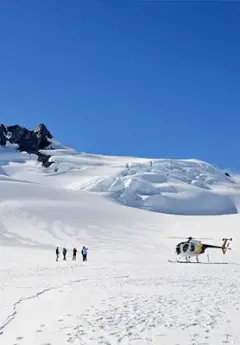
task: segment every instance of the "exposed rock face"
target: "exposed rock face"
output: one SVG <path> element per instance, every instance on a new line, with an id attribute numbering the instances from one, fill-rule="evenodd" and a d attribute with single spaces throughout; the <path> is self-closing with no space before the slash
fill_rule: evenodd
<path id="1" fill-rule="evenodd" d="M 49 158 L 52 156 L 48 155 L 38 152 L 37 154 L 38 156 L 38 161 L 41 162 L 43 166 L 47 168 L 47 167 L 51 166 L 52 163 L 53 165 L 53 162 L 51 162 L 50 163 Z"/>
<path id="2" fill-rule="evenodd" d="M 6 145 L 7 137 L 7 131 L 6 127 L 2 124 L 0 124 L 0 144 L 1 146 L 5 146 Z"/>
<path id="3" fill-rule="evenodd" d="M 12 144 L 18 144 L 20 151 L 24 151 L 30 154 L 34 153 L 34 154 L 38 155 L 38 160 L 46 167 L 50 166 L 52 163 L 48 161 L 50 157 L 39 152 L 39 150 L 42 150 L 48 147 L 50 144 L 49 138 L 50 139 L 54 138 L 50 132 L 44 124 L 40 124 L 35 130 L 29 130 L 26 128 L 18 125 L 6 126 L 0 123 L 0 145 L 5 146 L 8 140 Z"/>

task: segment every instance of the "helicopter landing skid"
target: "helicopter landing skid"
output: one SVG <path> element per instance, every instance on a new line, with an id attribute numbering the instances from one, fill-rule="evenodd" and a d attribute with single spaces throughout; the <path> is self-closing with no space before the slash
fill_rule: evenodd
<path id="1" fill-rule="evenodd" d="M 188 261 L 172 260 L 168 260 L 169 263 L 176 263 L 191 264 L 229 264 L 226 262 L 202 262 L 192 261 Z"/>

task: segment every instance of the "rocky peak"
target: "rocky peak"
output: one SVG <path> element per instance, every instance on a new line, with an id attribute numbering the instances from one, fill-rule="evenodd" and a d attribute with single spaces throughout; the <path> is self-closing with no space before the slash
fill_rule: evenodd
<path id="1" fill-rule="evenodd" d="M 29 130 L 26 128 L 19 125 L 15 125 L 7 126 L 0 124 L 0 145 L 5 146 L 8 140 L 12 144 L 17 144 L 20 151 L 24 151 L 30 154 L 33 153 L 38 155 L 39 159 L 45 166 L 50 165 L 48 161 L 49 156 L 43 157 L 44 155 L 38 151 L 45 149 L 50 145 L 50 141 L 53 137 L 52 135 L 45 125 L 41 123 L 35 130 Z"/>
<path id="2" fill-rule="evenodd" d="M 53 137 L 50 132 L 45 125 L 41 123 L 41 125 L 40 123 L 38 127 L 36 127 L 36 130 L 35 128 L 34 132 L 38 137 L 42 136 L 52 139 Z"/>

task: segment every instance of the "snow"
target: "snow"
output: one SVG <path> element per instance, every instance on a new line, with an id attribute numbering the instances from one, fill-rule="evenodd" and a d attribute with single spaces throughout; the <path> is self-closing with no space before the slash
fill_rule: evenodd
<path id="1" fill-rule="evenodd" d="M 240 185 L 238 176 L 227 177 L 223 171 L 207 163 L 196 160 L 177 160 L 106 156 L 77 152 L 53 140 L 52 147 L 47 151 L 54 163 L 48 169 L 41 166 L 36 156 L 18 152 L 15 147 L 0 148 L 0 343 L 6 345 L 64 345 L 68 344 L 95 345 L 143 345 L 147 344 L 182 345 L 199 345 L 240 344 L 240 332 L 238 322 L 240 315 L 239 291 L 240 287 L 240 256 L 237 246 L 240 239 L 239 227 Z M 189 236 L 202 239 L 204 243 L 221 245 L 223 237 L 233 237 L 232 248 L 225 256 L 219 249 L 210 250 L 198 259 L 206 264 L 170 264 L 167 259 L 175 260 L 174 248 L 176 244 Z M 67 261 L 55 262 L 55 246 L 68 248 Z M 84 244 L 89 248 L 88 262 L 82 262 L 79 252 Z M 78 250 L 77 261 L 72 261 L 71 255 L 74 245 Z M 208 264 L 207 253 L 212 261 L 220 264 Z"/>
<path id="2" fill-rule="evenodd" d="M 157 212 L 161 212 L 186 215 L 190 213 L 192 215 L 214 215 L 233 214 L 238 213 L 237 209 L 233 201 L 228 196 L 222 195 L 218 195 L 213 193 L 201 191 L 202 192 L 197 191 L 196 193 L 183 193 L 175 195 L 173 194 L 166 196 L 157 194 L 144 200 L 145 207 Z"/>

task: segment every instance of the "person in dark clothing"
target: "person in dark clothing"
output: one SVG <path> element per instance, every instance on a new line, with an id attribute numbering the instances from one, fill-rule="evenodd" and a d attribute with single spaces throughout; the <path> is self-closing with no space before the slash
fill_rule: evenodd
<path id="1" fill-rule="evenodd" d="M 59 259 L 59 247 L 57 247 L 56 250 L 56 261 L 60 260 Z"/>
<path id="2" fill-rule="evenodd" d="M 87 249 L 84 245 L 81 252 L 83 260 L 83 261 L 87 261 L 88 247 Z"/>
<path id="3" fill-rule="evenodd" d="M 74 246 L 73 251 L 73 255 L 72 260 L 76 261 L 74 260 L 76 260 L 77 250 Z"/>
<path id="4" fill-rule="evenodd" d="M 62 251 L 63 257 L 64 262 L 66 260 L 67 250 L 66 248 L 63 248 L 63 253 Z"/>

